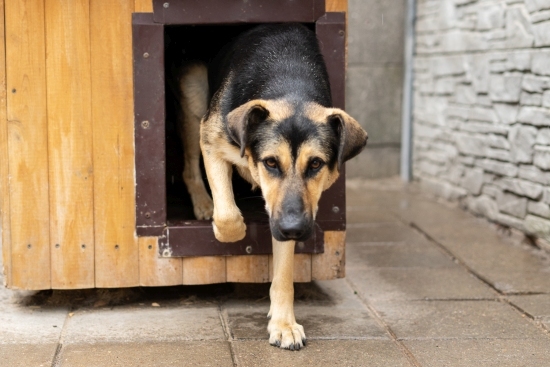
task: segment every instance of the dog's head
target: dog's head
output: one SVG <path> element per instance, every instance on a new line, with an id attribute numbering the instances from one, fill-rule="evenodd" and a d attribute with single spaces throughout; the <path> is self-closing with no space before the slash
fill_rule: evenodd
<path id="1" fill-rule="evenodd" d="M 292 102 L 284 100 L 253 100 L 231 111 L 227 117 L 228 134 L 240 148 L 241 156 L 247 156 L 250 172 L 262 190 L 270 220 L 272 235 L 279 241 L 293 240 L 304 241 L 311 236 L 321 194 L 325 190 L 337 179 L 343 163 L 361 152 L 367 141 L 367 134 L 353 118 L 340 109 L 323 107 L 315 103 Z"/>

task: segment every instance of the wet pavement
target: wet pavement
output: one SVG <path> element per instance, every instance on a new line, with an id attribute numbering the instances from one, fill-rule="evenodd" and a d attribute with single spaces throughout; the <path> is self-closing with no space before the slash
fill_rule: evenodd
<path id="1" fill-rule="evenodd" d="M 519 233 L 495 225 L 462 211 L 456 204 L 438 201 L 421 193 L 416 185 L 404 185 L 397 179 L 348 182 L 348 226 L 345 279 L 296 285 L 296 318 L 305 328 L 309 343 L 304 350 L 291 352 L 269 346 L 267 339 L 268 284 L 229 284 L 202 286 L 65 291 L 21 292 L 0 289 L 0 366 L 268 366 L 481 366 L 485 367 L 550 366 L 550 256 Z"/>

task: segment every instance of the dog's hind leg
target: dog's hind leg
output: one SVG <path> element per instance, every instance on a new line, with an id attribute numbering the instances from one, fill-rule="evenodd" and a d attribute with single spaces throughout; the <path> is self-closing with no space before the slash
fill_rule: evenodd
<path id="1" fill-rule="evenodd" d="M 269 341 L 271 345 L 277 346 L 285 349 L 298 350 L 306 344 L 306 337 L 302 326 L 296 323 L 294 312 L 294 290 L 293 283 L 294 255 L 295 241 L 280 242 L 272 237 L 273 249 L 273 279 L 270 291 L 271 307 L 268 315 L 271 319 L 268 325 Z"/>
<path id="2" fill-rule="evenodd" d="M 198 63 L 194 63 L 185 66 L 181 75 L 179 82 L 181 93 L 180 106 L 181 104 L 181 114 L 179 119 L 178 128 L 183 145 L 184 155 L 184 162 L 183 179 L 185 183 L 193 204 L 194 215 L 198 219 L 208 219 L 212 218 L 213 212 L 213 202 L 206 190 L 202 177 L 200 167 L 200 121 L 205 114 L 207 109 L 208 97 L 208 83 L 207 70 L 205 65 Z"/>

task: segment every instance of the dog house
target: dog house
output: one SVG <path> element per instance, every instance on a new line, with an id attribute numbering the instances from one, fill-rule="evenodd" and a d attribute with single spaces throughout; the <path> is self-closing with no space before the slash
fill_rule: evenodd
<path id="1" fill-rule="evenodd" d="M 174 128 L 174 108 L 169 86 L 171 69 L 183 55 L 209 60 L 225 42 L 256 24 L 274 22 L 300 22 L 316 32 L 328 69 L 335 107 L 344 108 L 346 1 L 300 0 L 124 0 L 117 1 L 62 0 L 0 0 L 0 33 L 4 40 L 0 47 L 0 214 L 5 284 L 13 289 L 61 289 L 202 284 L 229 282 L 269 282 L 271 277 L 271 236 L 261 197 L 236 177 L 234 184 L 236 197 L 248 227 L 246 238 L 236 243 L 220 243 L 215 240 L 209 221 L 196 221 L 181 178 L 182 160 L 181 146 Z M 322 197 L 317 218 L 317 229 L 312 239 L 296 246 L 294 277 L 297 282 L 344 277 L 345 221 L 345 198 L 344 175 L 339 179 Z"/>

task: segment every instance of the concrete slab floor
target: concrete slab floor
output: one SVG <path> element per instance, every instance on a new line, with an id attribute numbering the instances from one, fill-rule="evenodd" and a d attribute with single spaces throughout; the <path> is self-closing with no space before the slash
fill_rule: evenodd
<path id="1" fill-rule="evenodd" d="M 310 343 L 300 352 L 285 351 L 269 346 L 266 333 L 269 284 L 228 284 L 208 286 L 24 292 L 0 289 L 0 366 L 158 366 L 181 365 L 212 366 L 432 366 L 550 366 L 550 311 L 550 268 L 547 256 L 497 231 L 494 226 L 447 203 L 440 203 L 422 194 L 415 185 L 406 186 L 397 179 L 348 182 L 348 208 L 347 279 L 295 285 L 296 319 L 304 325 Z"/>

